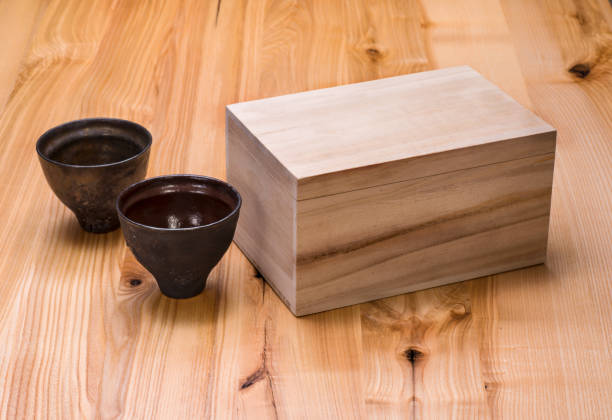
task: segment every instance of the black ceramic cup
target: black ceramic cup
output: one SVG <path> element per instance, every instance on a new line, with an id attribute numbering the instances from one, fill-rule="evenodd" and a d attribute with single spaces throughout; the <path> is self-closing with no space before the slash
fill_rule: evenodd
<path id="1" fill-rule="evenodd" d="M 124 120 L 107 118 L 92 118 L 73 121 L 55 127 L 47 131 L 37 141 L 36 148 L 43 171 L 48 183 L 56 195 L 76 216 L 81 227 L 88 232 L 103 233 L 117 229 L 119 225 L 115 204 L 117 197 L 122 190 L 145 177 L 152 138 L 148 130 L 136 123 Z"/>
<path id="2" fill-rule="evenodd" d="M 144 180 L 129 187 L 118 196 L 117 203 L 117 210 L 126 242 L 139 262 L 153 274 L 163 295 L 174 298 L 188 298 L 200 294 L 204 289 L 208 275 L 227 250 L 233 239 L 241 205 L 241 197 L 237 190 L 227 183 L 214 178 L 192 175 L 169 175 Z"/>

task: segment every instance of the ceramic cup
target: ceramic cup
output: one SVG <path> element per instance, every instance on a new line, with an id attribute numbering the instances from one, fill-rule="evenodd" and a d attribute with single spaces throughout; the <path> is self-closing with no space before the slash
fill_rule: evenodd
<path id="1" fill-rule="evenodd" d="M 227 250 L 233 239 L 241 205 L 241 196 L 230 184 L 214 178 L 192 175 L 168 175 L 145 180 L 130 186 L 118 196 L 117 210 L 126 242 L 139 262 L 153 274 L 163 295 L 174 298 L 188 298 L 200 294 L 205 286 L 208 275 Z"/>
<path id="2" fill-rule="evenodd" d="M 115 204 L 117 197 L 122 190 L 145 177 L 152 138 L 148 130 L 136 123 L 124 120 L 105 118 L 92 118 L 69 122 L 48 130 L 37 141 L 36 148 L 43 171 L 48 183 L 56 195 L 76 216 L 81 227 L 88 232 L 103 233 L 117 229 L 119 225 Z"/>

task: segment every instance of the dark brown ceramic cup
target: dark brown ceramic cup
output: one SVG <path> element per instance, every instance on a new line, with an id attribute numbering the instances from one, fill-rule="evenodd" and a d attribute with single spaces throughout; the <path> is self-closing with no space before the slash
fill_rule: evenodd
<path id="1" fill-rule="evenodd" d="M 36 148 L 43 171 L 48 183 L 58 198 L 73 211 L 83 229 L 89 232 L 104 233 L 117 229 L 119 225 L 115 204 L 117 197 L 122 190 L 145 177 L 152 138 L 150 132 L 140 125 L 126 120 L 104 118 L 94 118 L 73 121 L 48 130 L 37 141 Z"/>
<path id="2" fill-rule="evenodd" d="M 205 286 L 208 275 L 227 250 L 233 239 L 241 205 L 241 196 L 230 184 L 214 178 L 192 175 L 168 175 L 145 180 L 130 186 L 118 196 L 117 210 L 126 242 L 139 262 L 153 274 L 163 295 L 174 298 L 188 298 L 200 294 Z"/>

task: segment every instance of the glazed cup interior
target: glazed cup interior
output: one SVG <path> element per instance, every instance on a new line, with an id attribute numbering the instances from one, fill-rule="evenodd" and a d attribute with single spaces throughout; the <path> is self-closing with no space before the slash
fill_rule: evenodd
<path id="1" fill-rule="evenodd" d="M 171 230 L 195 229 L 215 225 L 228 218 L 240 208 L 241 198 L 237 191 L 230 185 L 214 178 L 192 175 L 169 175 L 145 180 L 133 185 L 121 193 L 117 201 L 117 210 L 120 215 L 134 224 L 154 229 Z"/>
<path id="2" fill-rule="evenodd" d="M 146 152 L 150 146 L 152 141 L 151 135 L 144 127 L 130 121 L 108 118 L 91 118 L 70 122 L 56 127 L 43 134 L 39 139 L 36 146 L 37 152 L 43 159 L 60 166 L 86 167 L 110 165 L 122 162 L 136 157 Z"/>

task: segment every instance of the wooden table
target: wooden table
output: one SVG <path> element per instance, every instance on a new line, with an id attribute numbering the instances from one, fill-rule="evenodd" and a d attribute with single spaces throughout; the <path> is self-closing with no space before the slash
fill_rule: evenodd
<path id="1" fill-rule="evenodd" d="M 608 0 L 527 0 L 243 1 L 233 0 L 178 2 L 6 0 L 0 3 L 0 219 L 0 417 L 29 418 L 111 417 L 188 419 L 201 417 L 300 418 L 612 418 L 612 15 Z M 295 319 L 234 245 L 211 276 L 204 294 L 182 302 L 162 297 L 152 277 L 128 254 L 120 232 L 103 235 L 86 234 L 46 185 L 33 146 L 44 129 L 68 120 L 90 116 L 112 116 L 132 119 L 149 127 L 155 137 L 148 175 L 184 172 L 224 177 L 224 106 L 233 102 L 461 64 L 471 65 L 559 130 L 547 265 L 516 271 Z"/>

